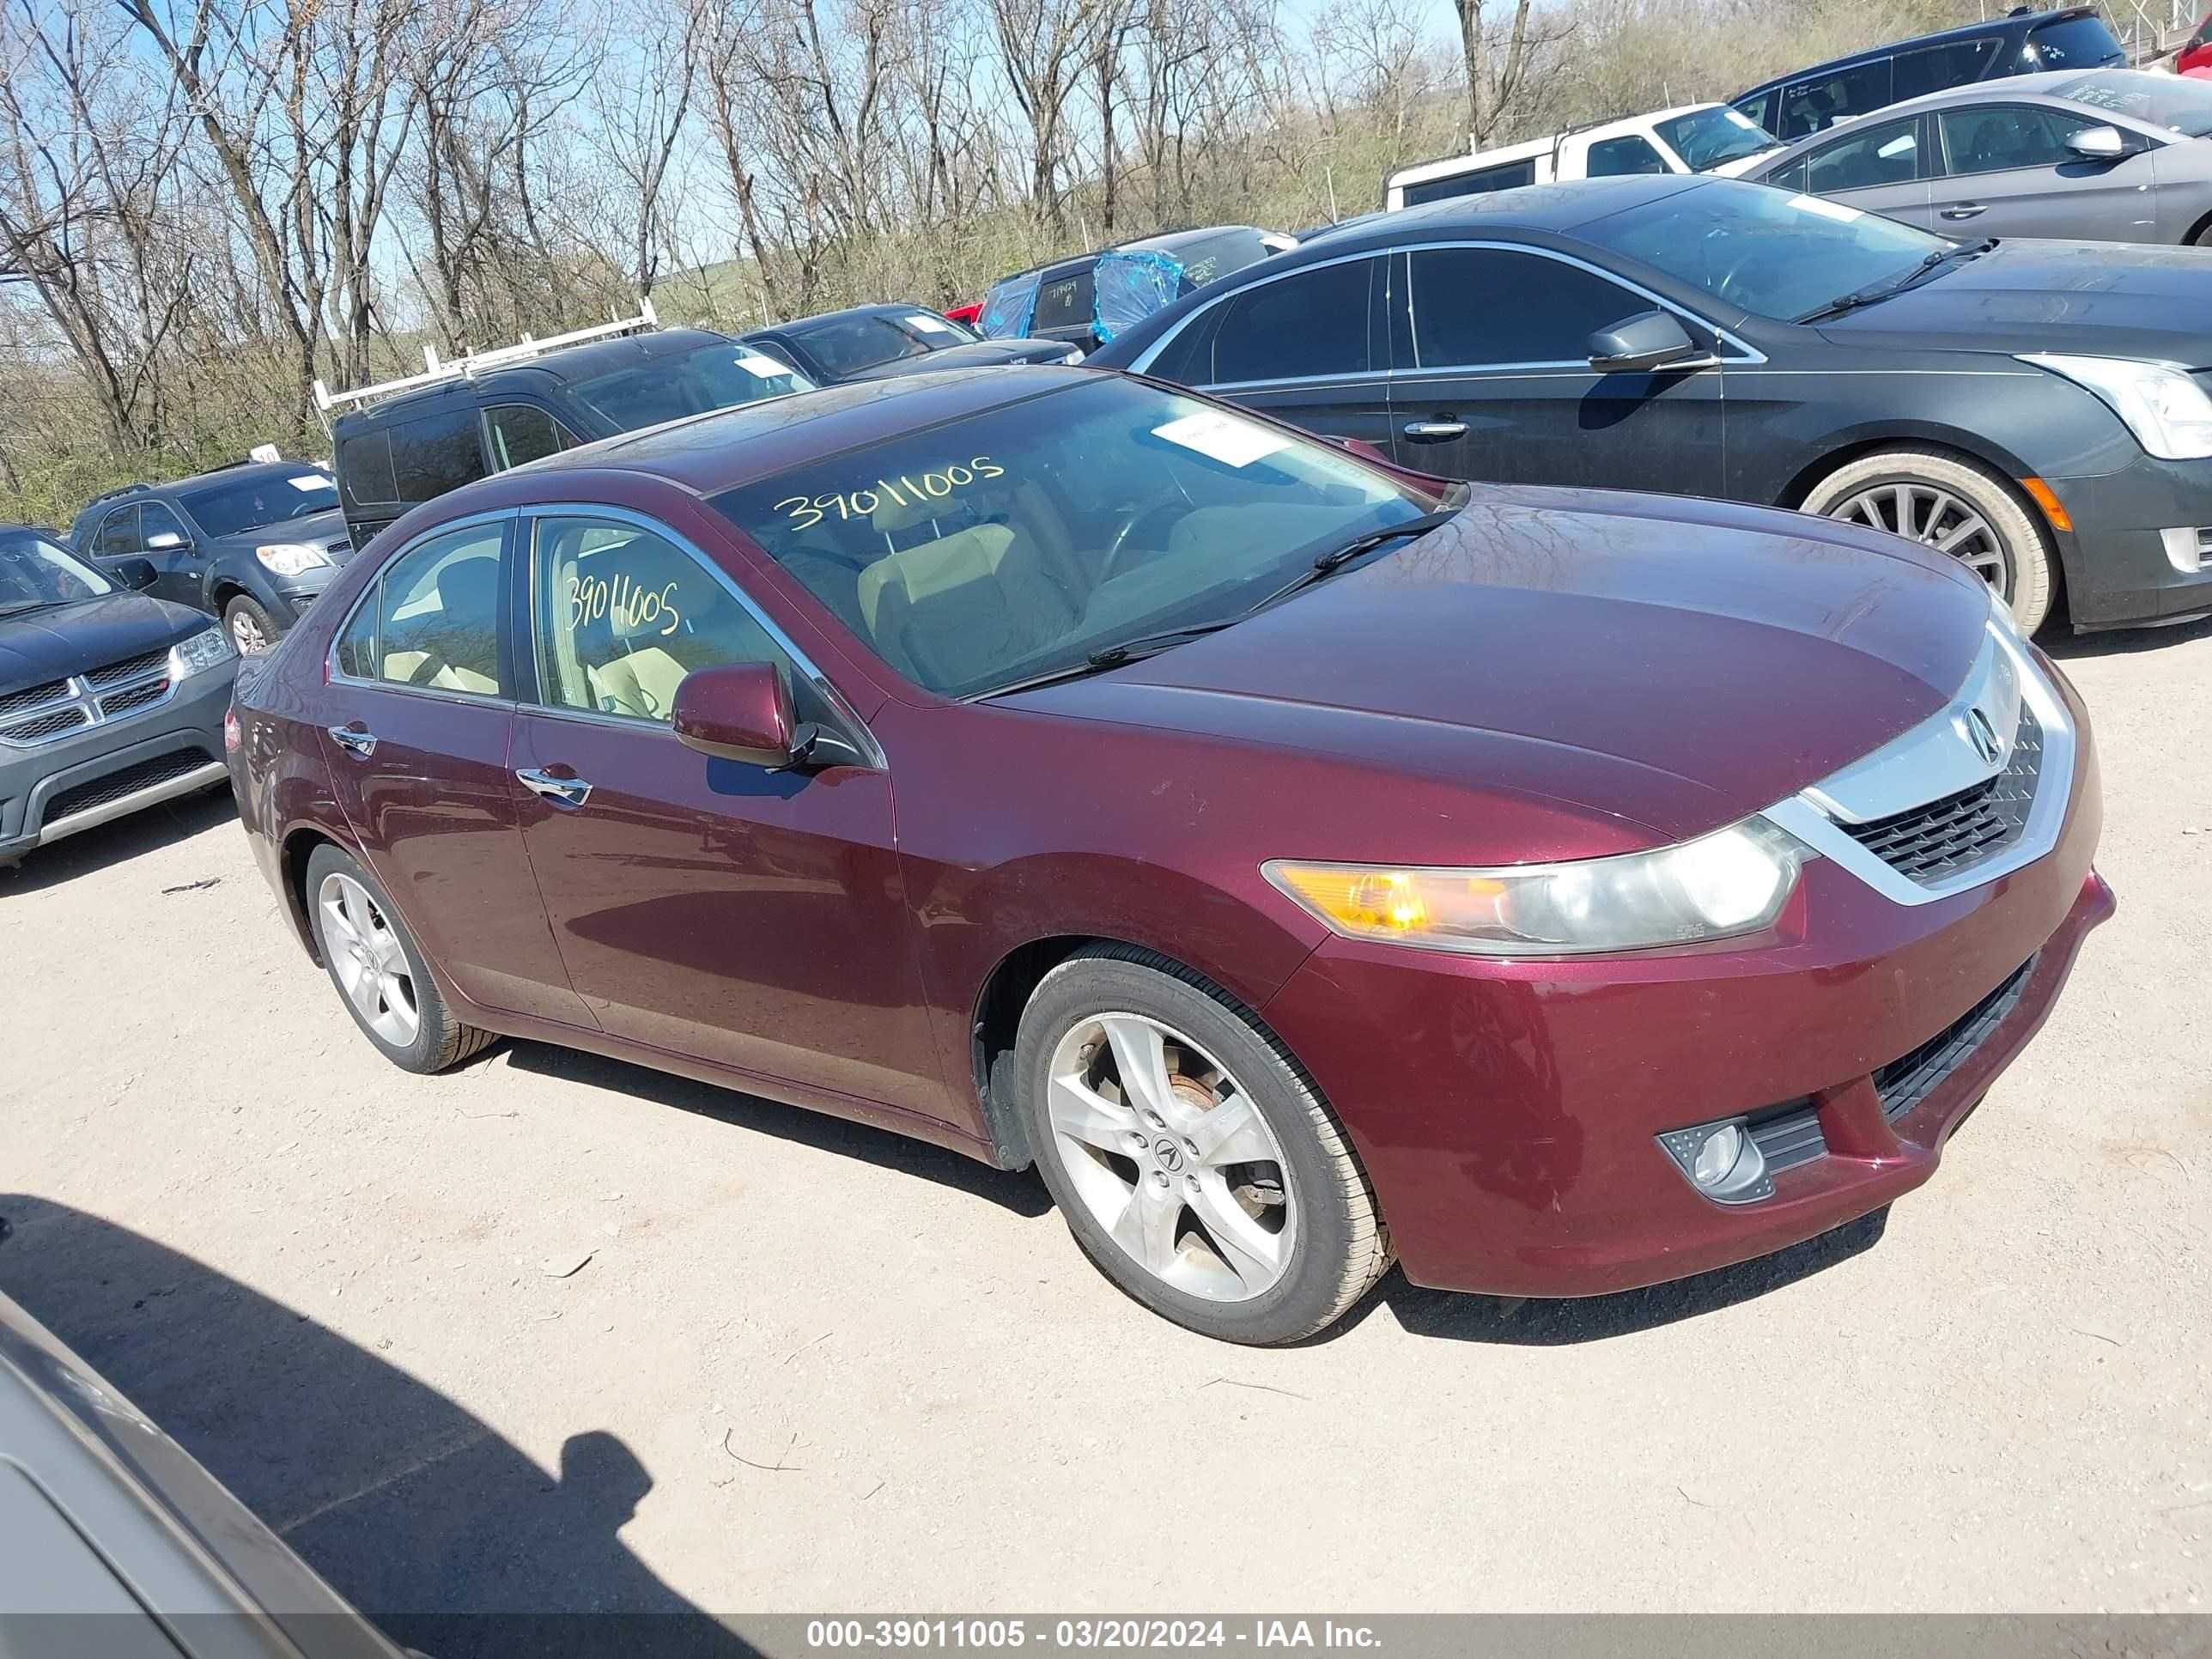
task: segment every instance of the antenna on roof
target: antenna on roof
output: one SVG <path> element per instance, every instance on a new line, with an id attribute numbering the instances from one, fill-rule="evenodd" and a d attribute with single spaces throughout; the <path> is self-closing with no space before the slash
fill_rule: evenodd
<path id="1" fill-rule="evenodd" d="M 464 352 L 456 359 L 442 360 L 434 347 L 424 344 L 425 370 L 421 374 L 331 393 L 319 379 L 314 382 L 313 392 L 319 410 L 326 416 L 346 403 L 362 403 L 455 379 L 472 379 L 478 372 L 531 358 L 553 349 L 636 331 L 649 331 L 658 327 L 657 311 L 649 298 L 640 299 L 641 313 L 631 318 L 613 317 L 610 322 L 539 339 L 526 333 L 514 344 L 481 352 Z"/>

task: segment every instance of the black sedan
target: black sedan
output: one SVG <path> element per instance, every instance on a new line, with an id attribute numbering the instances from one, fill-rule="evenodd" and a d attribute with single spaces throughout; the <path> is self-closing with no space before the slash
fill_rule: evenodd
<path id="1" fill-rule="evenodd" d="M 964 326 L 917 305 L 884 304 L 858 307 L 809 317 L 744 334 L 743 343 L 775 356 L 823 385 L 886 377 L 927 370 L 1031 362 L 1064 363 L 1080 360 L 1081 351 L 1060 342 L 1027 338 L 985 340 Z"/>
<path id="2" fill-rule="evenodd" d="M 1523 189 L 1439 203 L 1333 233 L 1190 296 L 1110 343 L 1090 360 L 1205 388 L 1332 436 L 1365 441 L 1411 469 L 1491 482 L 1644 489 L 1790 506 L 1900 533 L 1960 556 L 2003 592 L 2024 629 L 2040 625 L 2062 592 L 2078 629 L 2175 621 L 2212 611 L 2212 267 L 2200 252 L 2106 245 L 1950 240 L 1832 202 L 1733 180 L 1645 175 Z"/>

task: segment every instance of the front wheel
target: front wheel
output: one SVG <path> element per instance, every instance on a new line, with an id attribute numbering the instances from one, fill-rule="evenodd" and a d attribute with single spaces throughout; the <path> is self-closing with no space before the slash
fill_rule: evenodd
<path id="1" fill-rule="evenodd" d="M 2054 594 L 2053 559 L 2042 532 L 2009 484 L 1985 468 L 1942 451 L 1897 447 L 1860 458 L 1820 480 L 1802 502 L 1800 509 L 1903 536 L 1960 561 L 2005 599 L 2022 634 L 2030 635 L 2048 618 Z"/>
<path id="2" fill-rule="evenodd" d="M 1232 1000 L 1164 957 L 1128 947 L 1103 946 L 1080 953 L 1045 975 L 1024 1012 L 1014 1061 L 1030 1139 L 1046 1182 L 1079 1244 L 1109 1279 L 1144 1305 L 1202 1334 L 1249 1345 L 1293 1342 L 1328 1328 L 1355 1304 L 1389 1266 L 1392 1254 L 1371 1188 L 1333 1113 L 1285 1049 Z"/>
<path id="3" fill-rule="evenodd" d="M 258 656 L 271 649 L 281 632 L 264 607 L 250 597 L 240 593 L 231 598 L 223 609 L 223 623 L 234 648 L 241 657 Z"/>

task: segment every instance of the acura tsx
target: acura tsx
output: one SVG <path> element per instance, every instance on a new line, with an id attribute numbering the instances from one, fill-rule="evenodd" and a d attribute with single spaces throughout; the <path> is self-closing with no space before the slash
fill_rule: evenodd
<path id="1" fill-rule="evenodd" d="M 2096 766 L 2080 699 L 1967 568 L 1894 537 L 1834 520 L 1681 499 L 1440 483 L 1211 401 L 1106 371 L 1026 367 L 852 384 L 601 441 L 453 492 L 380 535 L 236 697 L 230 760 L 247 834 L 287 916 L 370 1042 L 398 1065 L 431 1073 L 505 1034 L 574 1045 L 916 1134 L 1010 1169 L 1036 1164 L 1082 1249 L 1122 1289 L 1167 1317 L 1230 1340 L 1291 1341 L 1328 1327 L 1393 1262 L 1419 1284 L 1521 1295 L 1580 1295 L 1659 1281 L 1771 1251 L 1872 1212 L 1929 1178 L 1946 1139 L 2039 1026 L 2112 896 L 2092 866 L 2100 821 Z"/>

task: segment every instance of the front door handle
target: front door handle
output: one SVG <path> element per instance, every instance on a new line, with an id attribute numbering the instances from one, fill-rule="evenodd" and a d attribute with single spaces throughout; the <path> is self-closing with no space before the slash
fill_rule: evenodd
<path id="1" fill-rule="evenodd" d="M 592 787 L 587 781 L 572 777 L 558 777 L 537 769 L 519 769 L 514 775 L 534 793 L 565 807 L 582 807 L 588 798 Z"/>
<path id="2" fill-rule="evenodd" d="M 1466 422 L 1452 420 L 1426 420 L 1408 422 L 1402 428 L 1403 435 L 1416 441 L 1443 441 L 1463 436 L 1468 429 Z"/>
<path id="3" fill-rule="evenodd" d="M 374 734 L 356 726 L 333 726 L 326 728 L 327 734 L 343 748 L 356 757 L 368 758 L 374 754 L 377 741 Z"/>
<path id="4" fill-rule="evenodd" d="M 1978 216 L 1987 210 L 1987 204 L 1967 202 L 1955 204 L 1941 210 L 1940 216 L 1948 221 L 1966 221 Z"/>

